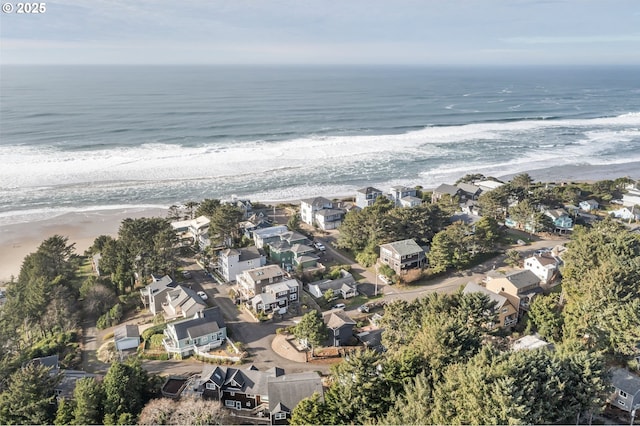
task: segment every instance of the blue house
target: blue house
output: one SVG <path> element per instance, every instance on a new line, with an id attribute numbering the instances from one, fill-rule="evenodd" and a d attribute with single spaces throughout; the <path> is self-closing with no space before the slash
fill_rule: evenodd
<path id="1" fill-rule="evenodd" d="M 210 349 L 219 347 L 223 344 L 227 337 L 226 328 L 222 314 L 217 306 L 198 312 L 192 319 L 182 320 L 168 324 L 164 332 L 165 336 L 163 343 L 167 352 L 183 356 L 187 356 L 195 352 L 208 352 Z"/>
<path id="2" fill-rule="evenodd" d="M 556 230 L 561 232 L 573 229 L 573 219 L 569 215 L 564 209 L 545 210 L 545 215 L 551 218 L 555 226 Z"/>

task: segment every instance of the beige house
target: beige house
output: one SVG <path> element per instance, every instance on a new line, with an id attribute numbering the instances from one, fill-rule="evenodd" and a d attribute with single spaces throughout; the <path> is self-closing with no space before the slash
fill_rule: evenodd
<path id="1" fill-rule="evenodd" d="M 287 278 L 285 272 L 277 265 L 268 265 L 263 267 L 246 270 L 236 276 L 236 281 L 238 285 L 238 289 L 244 299 L 247 300 L 251 299 L 257 295 L 262 293 L 265 286 L 281 282 Z"/>
<path id="2" fill-rule="evenodd" d="M 510 302 L 508 298 L 489 290 L 482 286 L 473 282 L 469 282 L 465 287 L 462 294 L 476 293 L 477 292 L 487 295 L 491 300 L 496 302 L 496 305 L 494 309 L 498 317 L 497 321 L 493 324 L 489 324 L 489 328 L 505 327 L 514 326 L 518 320 L 518 309 Z"/>
<path id="3" fill-rule="evenodd" d="M 495 271 L 487 274 L 486 283 L 486 289 L 503 296 L 507 298 L 514 307 L 517 307 L 519 314 L 528 309 L 528 306 L 536 295 L 542 292 L 540 285 L 540 279 L 531 270 L 519 270 L 505 275 Z"/>

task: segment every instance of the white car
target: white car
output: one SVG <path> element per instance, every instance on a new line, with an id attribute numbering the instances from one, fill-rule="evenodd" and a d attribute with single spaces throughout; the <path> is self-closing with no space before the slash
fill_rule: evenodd
<path id="1" fill-rule="evenodd" d="M 383 283 L 389 285 L 391 282 L 389 278 L 384 275 L 380 274 L 379 276 L 378 274 L 378 279 Z"/>
<path id="2" fill-rule="evenodd" d="M 207 294 L 203 291 L 198 291 L 197 294 L 202 300 L 207 300 L 208 298 Z"/>
<path id="3" fill-rule="evenodd" d="M 324 251 L 326 250 L 326 248 L 323 244 L 319 242 L 315 242 L 314 245 L 317 250 Z"/>

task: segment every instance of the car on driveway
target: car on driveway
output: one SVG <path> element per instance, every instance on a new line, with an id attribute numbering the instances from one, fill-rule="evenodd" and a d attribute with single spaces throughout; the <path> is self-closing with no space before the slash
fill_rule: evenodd
<path id="1" fill-rule="evenodd" d="M 320 251 L 325 251 L 326 249 L 326 247 L 320 242 L 314 242 L 313 244 L 316 249 Z"/>
<path id="2" fill-rule="evenodd" d="M 198 291 L 197 294 L 202 300 L 206 300 L 208 299 L 208 295 L 203 291 Z"/>
<path id="3" fill-rule="evenodd" d="M 332 305 L 332 309 L 343 309 L 347 306 L 343 303 L 339 303 L 333 306 Z"/>
<path id="4" fill-rule="evenodd" d="M 182 274 L 183 278 L 188 279 L 189 279 L 193 276 L 192 275 L 190 271 L 182 271 Z"/>
<path id="5" fill-rule="evenodd" d="M 370 307 L 369 306 L 365 304 L 358 307 L 357 310 L 362 313 L 368 313 L 370 311 Z"/>

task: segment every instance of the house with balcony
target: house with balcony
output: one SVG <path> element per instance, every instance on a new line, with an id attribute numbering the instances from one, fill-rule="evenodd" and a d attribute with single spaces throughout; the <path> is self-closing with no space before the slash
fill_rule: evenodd
<path id="1" fill-rule="evenodd" d="M 461 191 L 457 186 L 448 184 L 442 184 L 432 191 L 432 203 L 437 203 L 443 196 L 447 195 L 452 198 L 456 197 L 461 198 Z"/>
<path id="2" fill-rule="evenodd" d="M 192 317 L 198 312 L 207 308 L 207 304 L 202 299 L 195 291 L 189 288 L 180 285 L 173 289 L 167 292 L 165 301 L 162 306 L 166 320 L 179 317 L 186 318 Z"/>
<path id="3" fill-rule="evenodd" d="M 337 229 L 341 224 L 345 214 L 345 210 L 337 207 L 332 201 L 322 197 L 318 197 L 301 200 L 300 211 L 301 220 L 305 223 L 312 226 L 318 226 L 320 229 L 325 230 Z"/>
<path id="4" fill-rule="evenodd" d="M 374 204 L 377 198 L 383 196 L 383 192 L 377 188 L 371 187 L 365 187 L 356 191 L 355 203 L 357 207 L 363 209 L 370 206 Z"/>
<path id="5" fill-rule="evenodd" d="M 417 244 L 414 239 L 408 239 L 386 244 L 380 245 L 380 255 L 379 260 L 382 264 L 386 264 L 394 270 L 396 274 L 400 274 L 408 269 L 419 268 L 426 264 L 426 257 L 424 249 Z"/>
<path id="6" fill-rule="evenodd" d="M 168 353 L 183 356 L 187 356 L 199 352 L 209 352 L 211 349 L 219 347 L 224 343 L 227 337 L 226 326 L 221 312 L 218 307 L 213 307 L 198 312 L 191 318 L 169 323 L 164 331 L 164 337 L 163 344 Z"/>
<path id="7" fill-rule="evenodd" d="M 220 251 L 218 258 L 218 270 L 227 282 L 235 281 L 236 276 L 246 270 L 267 265 L 266 264 L 266 256 L 263 250 L 254 246 L 236 249 L 230 248 Z"/>
<path id="8" fill-rule="evenodd" d="M 236 276 L 237 288 L 244 300 L 249 300 L 259 294 L 263 293 L 263 289 L 268 285 L 278 283 L 289 278 L 279 265 L 267 265 L 262 267 L 246 270 Z"/>
<path id="9" fill-rule="evenodd" d="M 541 293 L 540 280 L 531 270 L 518 270 L 510 273 L 504 274 L 499 271 L 492 271 L 487 274 L 486 279 L 486 289 L 503 296 L 507 298 L 512 305 L 518 309 L 518 314 L 521 315 L 528 309 L 534 297 Z"/>
<path id="10" fill-rule="evenodd" d="M 153 275 L 151 276 L 152 282 L 140 290 L 141 299 L 145 307 L 147 307 L 151 313 L 155 316 L 157 313 L 162 312 L 162 305 L 166 300 L 166 294 L 170 291 L 175 289 L 178 286 L 167 274 L 162 277 L 157 277 Z"/>
<path id="11" fill-rule="evenodd" d="M 262 293 L 258 294 L 251 299 L 249 303 L 256 312 L 268 313 L 273 312 L 286 313 L 290 305 L 299 303 L 301 286 L 297 279 L 289 279 L 278 283 L 265 286 Z"/>
<path id="12" fill-rule="evenodd" d="M 408 196 L 401 198 L 399 201 L 399 206 L 401 207 L 410 208 L 418 206 L 422 204 L 423 200 L 420 198 L 413 196 Z"/>
<path id="13" fill-rule="evenodd" d="M 206 216 L 200 216 L 195 219 L 171 222 L 171 226 L 181 240 L 188 239 L 194 244 L 197 242 L 202 250 L 204 248 L 210 244 L 208 233 L 210 221 Z"/>
<path id="14" fill-rule="evenodd" d="M 271 424 L 276 425 L 288 424 L 292 412 L 296 405 L 303 399 L 309 397 L 316 393 L 323 399 L 323 388 L 321 378 L 317 373 L 313 372 L 286 374 L 282 368 L 274 367 L 262 372 L 252 365 L 241 369 L 233 367 L 210 365 L 205 365 L 201 374 L 194 384 L 197 393 L 204 398 L 210 398 L 220 401 L 221 405 L 227 408 L 241 411 L 243 416 L 256 416 L 256 420 L 265 420 L 265 416 Z"/>
<path id="15" fill-rule="evenodd" d="M 459 183 L 456 188 L 460 189 L 459 194 L 462 201 L 468 200 L 472 200 L 474 201 L 478 199 L 482 191 L 481 188 L 476 185 L 468 183 Z"/>
<path id="16" fill-rule="evenodd" d="M 388 196 L 391 201 L 393 201 L 396 207 L 402 206 L 401 199 L 407 198 L 406 202 L 412 199 L 416 199 L 422 201 L 422 200 L 416 197 L 418 191 L 414 188 L 410 188 L 402 185 L 398 185 L 396 186 L 392 186 L 389 191 Z"/>
<path id="17" fill-rule="evenodd" d="M 473 282 L 469 282 L 465 287 L 462 294 L 481 293 L 488 296 L 490 300 L 496 302 L 494 309 L 494 312 L 497 316 L 497 321 L 486 325 L 489 329 L 510 327 L 515 325 L 518 320 L 518 309 L 512 305 L 510 301 L 506 297 L 489 290 L 482 286 Z"/>
<path id="18" fill-rule="evenodd" d="M 543 213 L 552 220 L 555 227 L 555 231 L 560 232 L 565 232 L 573 229 L 573 220 L 565 209 L 553 209 L 551 210 L 547 210 Z"/>

